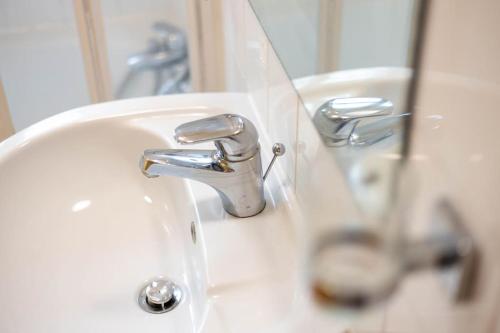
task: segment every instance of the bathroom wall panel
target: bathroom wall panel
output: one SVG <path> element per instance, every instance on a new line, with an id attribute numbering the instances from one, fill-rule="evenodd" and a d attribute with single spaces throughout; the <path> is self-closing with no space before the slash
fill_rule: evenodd
<path id="1" fill-rule="evenodd" d="M 330 227 L 333 221 L 344 222 L 343 217 L 355 214 L 355 208 L 349 198 L 347 186 L 343 181 L 337 182 L 333 180 L 343 178 L 332 154 L 327 151 L 320 138 L 288 77 L 247 0 L 224 0 L 223 7 L 226 28 L 225 39 L 225 55 L 233 55 L 234 59 L 226 59 L 226 90 L 247 92 L 259 115 L 259 120 L 268 132 L 260 134 L 267 137 L 268 142 L 283 142 L 288 149 L 284 157 L 278 159 L 277 163 L 280 167 L 272 171 L 278 176 L 271 180 L 271 190 L 276 186 L 280 186 L 296 194 L 296 199 L 308 218 L 306 222 L 314 232 Z M 353 324 L 347 325 L 352 333 L 380 332 L 384 318 L 384 308 L 361 317 Z M 262 147 L 263 157 L 266 161 L 270 159 L 270 147 Z M 332 317 L 328 327 L 343 327 Z M 325 184 L 336 184 L 330 190 L 325 188 Z M 323 323 L 314 323 L 309 324 L 323 327 Z M 243 35 L 244 43 L 238 39 Z M 331 206 L 335 205 L 336 209 L 332 211 Z M 241 17 L 243 8 L 243 20 Z"/>
<path id="2" fill-rule="evenodd" d="M 268 52 L 269 44 L 265 34 L 256 17 L 253 13 L 249 3 L 245 1 L 244 8 L 244 23 L 245 27 L 244 50 L 242 68 L 247 84 L 248 92 L 260 118 L 261 122 L 265 127 L 268 115 L 268 89 L 269 85 L 268 78 Z"/>
<path id="3" fill-rule="evenodd" d="M 299 99 L 293 86 L 284 70 L 280 64 L 279 60 L 272 47 L 268 47 L 268 115 L 266 125 L 269 137 L 271 143 L 280 142 L 286 146 L 286 154 L 280 158 L 283 166 L 287 181 L 294 186 L 295 183 L 296 159 L 298 108 Z"/>
<path id="4" fill-rule="evenodd" d="M 222 14 L 224 30 L 225 79 L 226 91 L 237 92 L 247 92 L 247 84 L 241 68 L 243 67 L 242 62 L 244 55 L 245 26 L 241 23 L 244 22 L 244 2 L 240 1 L 226 1 L 222 8 L 223 12 Z"/>
<path id="5" fill-rule="evenodd" d="M 297 104 L 298 98 L 292 85 L 283 69 L 250 5 L 247 0 L 225 0 L 223 4 L 223 15 L 225 23 L 225 54 L 230 57 L 226 59 L 226 90 L 231 91 L 247 92 L 252 103 L 256 109 L 259 118 L 251 119 L 258 122 L 268 131 L 260 135 L 266 135 L 269 143 L 282 142 L 287 148 L 287 153 L 276 162 L 281 168 L 280 177 L 278 177 L 284 186 L 294 189 L 295 175 L 297 116 Z M 271 158 L 271 147 L 262 147 L 263 158 L 267 161 Z"/>
<path id="6" fill-rule="evenodd" d="M 479 273 L 477 295 L 473 301 L 460 305 L 454 304 L 450 299 L 437 275 L 423 279 L 414 281 L 414 288 L 407 288 L 408 295 L 404 296 L 413 306 L 415 315 L 421 319 L 426 332 L 490 332 L 498 314 L 498 304 L 500 292 L 500 264 L 498 260 L 500 227 L 496 214 L 492 214 L 497 208 L 500 195 L 500 178 L 497 173 L 500 161 L 494 127 L 500 118 L 494 107 L 500 100 L 500 90 L 488 89 L 486 82 L 480 82 L 451 74 L 425 70 L 422 77 L 419 101 L 415 124 L 411 158 L 417 185 L 415 189 L 420 208 L 416 212 L 412 225 L 423 224 L 429 221 L 429 214 L 435 201 L 445 197 L 456 207 L 480 248 L 482 261 Z M 471 122 L 471 112 L 477 113 Z M 417 290 L 427 291 L 419 294 Z M 428 57 L 423 66 L 427 66 Z"/>
<path id="7" fill-rule="evenodd" d="M 500 102 L 500 67 L 497 62 L 500 57 L 500 44 L 494 31 L 500 31 L 500 21 L 496 20 L 500 12 L 500 2 L 493 0 L 471 2 L 463 0 L 432 1 L 428 36 L 424 53 L 423 71 L 417 108 L 411 160 L 412 169 L 416 172 L 419 192 L 424 194 L 417 206 L 419 210 L 408 229 L 424 232 L 428 226 L 429 214 L 434 199 L 444 194 L 456 205 L 480 246 L 483 258 L 476 299 L 472 303 L 457 305 L 452 302 L 439 276 L 432 272 L 418 274 L 405 280 L 397 293 L 386 305 L 386 312 L 382 311 L 367 320 L 354 324 L 350 332 L 431 333 L 500 332 L 500 263 L 498 259 L 500 228 L 496 212 L 500 191 L 500 177 L 498 171 L 500 160 L 496 127 L 500 120 L 498 109 Z M 348 190 L 333 158 L 325 150 L 301 103 L 297 107 L 295 172 L 297 201 L 304 210 L 312 229 L 317 231 L 331 223 L 353 214 L 355 209 L 347 198 Z M 244 63 L 237 59 L 239 69 L 243 74 L 233 84 L 247 87 L 248 93 L 258 87 L 248 88 L 249 82 L 262 84 L 268 91 L 267 105 L 255 92 L 248 94 L 254 103 L 266 110 L 269 134 L 277 139 L 288 137 L 287 142 L 293 141 L 292 127 L 285 130 L 277 124 L 282 112 L 298 98 L 286 87 L 283 98 L 277 98 L 274 93 L 287 85 L 278 78 L 283 77 L 280 64 L 268 42 L 267 66 L 255 60 Z M 255 18 L 246 0 L 226 1 L 225 10 L 244 7 L 244 17 L 251 20 L 250 24 L 235 19 L 236 26 L 229 29 L 247 29 L 244 39 L 261 34 L 255 24 Z M 323 177 L 337 179 L 335 187 L 325 190 Z M 292 170 L 292 159 L 281 159 L 282 169 Z M 262 78 L 261 71 L 266 66 L 269 80 Z M 252 50 L 250 56 L 259 58 L 259 51 Z M 230 41 L 236 46 L 240 41 Z M 247 77 L 256 74 L 258 78 Z"/>
<path id="8" fill-rule="evenodd" d="M 23 0 L 6 0 L 0 2 L 0 72 L 14 127 L 18 131 L 34 123 L 63 111 L 90 103 L 87 89 L 82 56 L 73 11 L 73 2 L 50 0 L 45 1 Z"/>
<path id="9" fill-rule="evenodd" d="M 498 145 L 497 125 L 500 121 L 498 106 L 500 102 L 500 65 L 500 46 L 496 32 L 500 30 L 500 2 L 492 0 L 484 0 L 473 2 L 461 0 L 431 1 L 428 31 L 424 54 L 410 158 L 417 179 L 419 201 L 428 203 L 422 204 L 413 224 L 423 224 L 435 198 L 444 197 L 454 204 L 479 246 L 482 260 L 476 297 L 470 302 L 459 305 L 451 302 L 438 276 L 430 274 L 415 278 L 398 296 L 412 308 L 413 314 L 422 325 L 421 331 L 436 333 L 494 332 L 499 330 L 500 308 L 500 263 L 498 255 L 500 251 L 500 225 L 497 212 L 500 193 L 500 157 Z M 388 321 L 399 319 L 397 312 L 388 312 Z M 400 327 L 395 332 L 410 332 Z"/>

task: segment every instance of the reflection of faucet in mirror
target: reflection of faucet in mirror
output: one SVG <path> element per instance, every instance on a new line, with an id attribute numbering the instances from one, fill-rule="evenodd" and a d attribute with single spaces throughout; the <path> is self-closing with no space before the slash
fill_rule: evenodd
<path id="1" fill-rule="evenodd" d="M 332 149 L 349 182 L 355 200 L 360 210 L 369 216 L 376 217 L 384 216 L 391 207 L 393 198 L 392 190 L 399 161 L 397 158 L 387 158 L 387 156 L 396 157 L 400 152 L 401 147 L 403 120 L 408 114 L 398 112 L 398 109 L 390 99 L 378 97 L 341 97 L 329 99 L 319 106 L 313 116 L 313 121 L 325 144 Z"/>
<path id="2" fill-rule="evenodd" d="M 393 196 L 392 190 L 399 161 L 398 159 L 387 159 L 386 156 L 397 156 L 401 150 L 402 130 L 402 121 L 408 113 L 399 113 L 397 108 L 391 100 L 379 97 L 340 97 L 330 99 L 319 106 L 313 116 L 313 121 L 326 146 L 331 147 L 337 159 L 349 182 L 348 183 L 353 192 L 353 197 L 360 210 L 369 216 L 376 217 L 384 216 L 392 206 Z"/>
<path id="3" fill-rule="evenodd" d="M 298 3 L 287 2 L 286 9 L 290 15 L 283 19 L 277 19 L 286 6 L 279 1 L 270 6 L 269 1 L 249 0 L 303 104 L 304 109 L 318 131 L 321 140 L 328 148 L 326 152 L 335 159 L 344 179 L 336 179 L 337 183 L 345 180 L 351 192 L 354 205 L 366 217 L 377 219 L 389 213 L 394 207 L 394 186 L 398 183 L 399 169 L 404 161 L 408 136 L 405 131 L 408 127 L 409 103 L 414 95 L 417 52 L 420 18 L 423 0 L 402 0 L 397 2 L 359 1 L 308 1 L 307 10 Z M 326 194 L 337 185 L 324 183 Z M 291 34 L 298 38 L 286 39 Z"/>
<path id="4" fill-rule="evenodd" d="M 149 40 L 148 46 L 145 51 L 129 56 L 127 60 L 128 71 L 125 77 L 119 86 L 115 95 L 119 98 L 125 96 L 133 81 L 142 73 L 151 72 L 154 76 L 154 84 L 151 94 L 158 95 L 188 92 L 190 89 L 189 80 L 190 76 L 186 38 L 182 30 L 170 24 L 163 22 L 155 22 L 152 27 L 155 36 Z"/>
<path id="5" fill-rule="evenodd" d="M 366 142 L 366 139 L 360 138 L 360 134 L 355 134 L 357 130 L 361 127 L 360 123 L 364 120 L 377 118 L 378 119 L 386 117 L 392 114 L 393 110 L 393 103 L 383 98 L 369 97 L 362 97 L 360 98 L 334 98 L 321 105 L 316 112 L 313 118 L 314 123 L 328 146 L 343 146 L 349 143 L 355 143 L 355 138 L 359 141 Z M 384 132 L 379 135 L 374 134 L 378 139 L 375 138 L 370 141 L 379 141 L 381 137 L 387 137 Z"/>

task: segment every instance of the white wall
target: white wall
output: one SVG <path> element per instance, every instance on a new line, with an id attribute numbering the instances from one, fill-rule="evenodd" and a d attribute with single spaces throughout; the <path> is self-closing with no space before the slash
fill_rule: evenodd
<path id="1" fill-rule="evenodd" d="M 0 77 L 3 83 L 10 110 L 15 128 L 19 130 L 35 122 L 55 114 L 90 102 L 88 94 L 79 42 L 74 19 L 72 1 L 54 0 L 39 1 L 35 0 L 1 0 L 0 5 Z"/>
<path id="2" fill-rule="evenodd" d="M 500 222 L 498 215 L 500 192 L 500 150 L 497 126 L 500 122 L 500 44 L 498 34 L 500 30 L 500 2 L 496 0 L 440 0 L 431 2 L 428 32 L 422 65 L 423 69 L 412 140 L 412 166 L 415 171 L 416 184 L 415 193 L 421 214 L 412 224 L 418 228 L 428 219 L 423 216 L 437 198 L 446 198 L 455 205 L 466 226 L 479 245 L 482 260 L 478 281 L 478 292 L 474 301 L 457 306 L 451 303 L 439 280 L 429 274 L 410 280 L 401 291 L 399 299 L 389 311 L 387 319 L 388 330 L 396 332 L 463 333 L 500 332 Z"/>
<path id="3" fill-rule="evenodd" d="M 3 83 L 15 129 L 18 131 L 36 122 L 61 112 L 91 103 L 88 91 L 73 6 L 73 0 L 1 0 L 0 5 L 0 78 Z M 151 24 L 156 21 L 166 21 L 186 29 L 186 1 L 170 0 L 100 0 L 101 4 L 109 58 L 113 93 L 124 78 L 128 69 L 126 62 L 128 56 L 143 51 L 147 46 L 148 39 L 152 36 Z M 148 72 L 134 80 L 131 93 L 126 97 L 152 95 L 153 75 Z"/>

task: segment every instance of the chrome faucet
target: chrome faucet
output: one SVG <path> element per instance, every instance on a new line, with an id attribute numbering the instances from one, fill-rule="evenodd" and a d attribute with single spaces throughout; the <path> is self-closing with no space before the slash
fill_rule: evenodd
<path id="1" fill-rule="evenodd" d="M 224 209 L 230 214 L 239 217 L 248 217 L 260 213 L 265 207 L 263 184 L 265 179 L 262 175 L 262 168 L 257 129 L 249 120 L 241 116 L 233 114 L 224 114 L 186 123 L 176 128 L 174 138 L 181 144 L 191 144 L 209 141 L 214 141 L 216 150 L 187 150 L 183 149 L 149 150 L 145 151 L 140 163 L 141 171 L 149 178 L 168 175 L 192 179 L 207 184 L 216 190 L 221 198 Z M 284 147 L 280 145 L 282 149 L 275 153 L 275 157 L 284 154 Z"/>
<path id="2" fill-rule="evenodd" d="M 393 115 L 393 103 L 383 98 L 373 97 L 359 97 L 353 98 L 335 98 L 328 101 L 319 107 L 314 116 L 313 120 L 324 141 L 329 146 L 360 145 L 369 145 L 377 142 L 393 134 L 393 130 L 400 122 L 400 118 L 406 114 L 397 115 Z M 368 122 L 369 118 L 374 121 Z M 361 125 L 362 121 L 367 124 Z"/>
<path id="3" fill-rule="evenodd" d="M 182 30 L 171 24 L 162 21 L 153 23 L 152 29 L 154 33 L 154 37 L 149 40 L 147 49 L 139 53 L 129 56 L 127 60 L 128 71 L 120 84 L 115 94 L 118 97 L 122 97 L 130 93 L 129 89 L 133 88 L 133 83 L 145 73 L 153 73 L 154 83 L 152 94 L 157 95 L 169 94 L 186 92 L 190 90 L 190 75 L 187 43 L 185 35 Z"/>

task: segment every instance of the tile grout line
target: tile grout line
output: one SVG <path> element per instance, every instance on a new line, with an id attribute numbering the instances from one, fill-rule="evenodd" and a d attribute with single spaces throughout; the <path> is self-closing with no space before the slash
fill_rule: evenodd
<path id="1" fill-rule="evenodd" d="M 269 42 L 263 30 L 262 29 L 259 24 L 258 28 L 260 32 L 260 37 L 264 37 L 264 41 L 263 46 L 265 49 L 263 54 L 264 58 L 263 60 L 265 68 L 264 82 L 265 86 L 264 92 L 265 94 L 265 110 L 264 110 L 266 118 L 265 120 L 266 122 L 265 126 L 267 131 L 269 132 L 269 119 L 270 115 L 269 96 L 270 82 L 269 77 L 270 77 L 269 54 Z M 253 13 L 252 11 L 252 15 L 254 15 Z"/>

